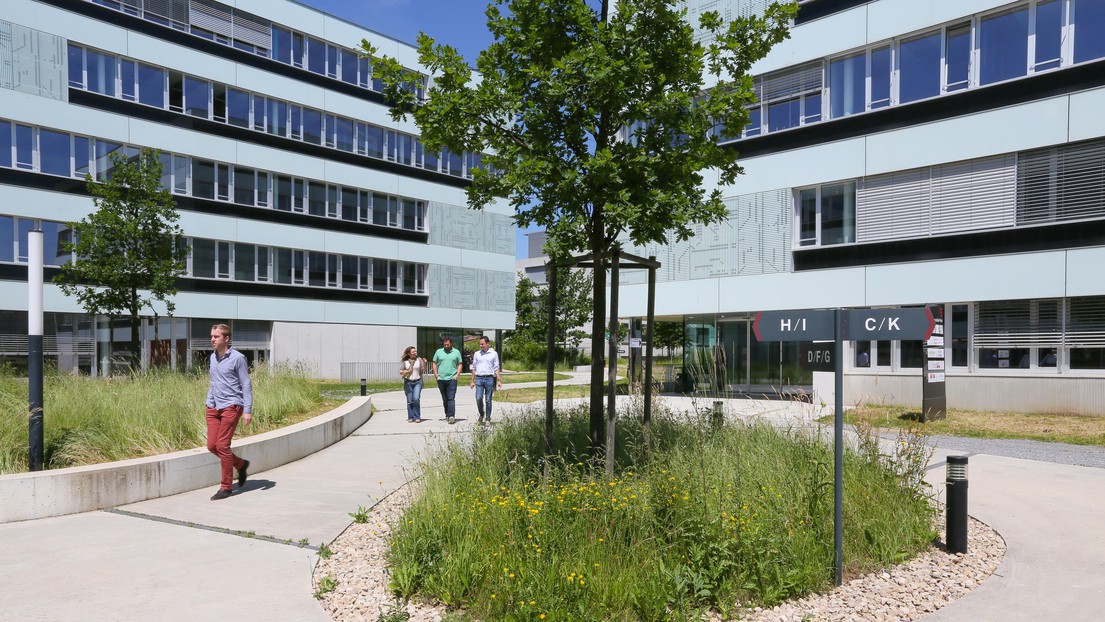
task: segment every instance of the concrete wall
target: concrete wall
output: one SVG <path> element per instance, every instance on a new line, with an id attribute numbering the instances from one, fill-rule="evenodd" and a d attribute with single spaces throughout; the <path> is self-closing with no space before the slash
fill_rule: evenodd
<path id="1" fill-rule="evenodd" d="M 36 519 L 108 508 L 184 492 L 218 484 L 220 475 L 219 460 L 203 447 L 158 456 L 40 472 L 0 476 L 0 523 Z M 371 397 L 355 397 L 339 408 L 301 423 L 248 438 L 233 445 L 235 453 L 251 462 L 251 470 L 264 471 L 303 458 L 343 439 L 372 417 Z"/>
<path id="2" fill-rule="evenodd" d="M 406 346 L 416 343 L 417 329 L 409 326 L 357 325 L 335 324 L 307 324 L 274 322 L 272 332 L 273 361 L 282 364 L 302 365 L 317 378 L 340 379 L 340 362 L 397 362 Z"/>
<path id="3" fill-rule="evenodd" d="M 1067 375 L 1044 375 L 1029 377 L 1021 375 L 985 375 L 977 372 L 970 375 L 948 375 L 947 380 L 947 404 L 949 408 L 986 411 L 1073 413 L 1091 415 L 1102 415 L 1101 405 L 1105 400 L 1105 378 Z M 920 409 L 922 385 L 919 373 L 899 374 L 857 374 L 853 372 L 845 376 L 845 398 L 850 403 L 881 403 L 899 405 L 914 405 Z"/>

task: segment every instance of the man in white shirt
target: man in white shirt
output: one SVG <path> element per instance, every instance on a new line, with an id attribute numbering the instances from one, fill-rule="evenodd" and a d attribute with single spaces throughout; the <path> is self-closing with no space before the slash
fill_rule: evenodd
<path id="1" fill-rule="evenodd" d="M 482 336 L 479 341 L 479 351 L 475 352 L 472 359 L 472 374 L 470 386 L 475 388 L 475 393 L 479 415 L 479 423 L 490 423 L 492 408 L 492 397 L 496 387 L 501 388 L 500 367 L 499 357 L 495 351 L 489 349 L 489 341 L 486 336 Z"/>

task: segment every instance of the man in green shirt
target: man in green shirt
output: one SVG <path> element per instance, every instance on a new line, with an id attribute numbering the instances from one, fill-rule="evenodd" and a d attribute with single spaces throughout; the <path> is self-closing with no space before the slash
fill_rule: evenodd
<path id="1" fill-rule="evenodd" d="M 443 341 L 443 347 L 436 351 L 432 360 L 433 364 L 433 373 L 437 379 L 437 383 L 442 397 L 445 413 L 448 423 L 455 424 L 455 399 L 458 377 L 464 360 L 459 350 L 453 348 L 451 338 L 445 337 Z"/>

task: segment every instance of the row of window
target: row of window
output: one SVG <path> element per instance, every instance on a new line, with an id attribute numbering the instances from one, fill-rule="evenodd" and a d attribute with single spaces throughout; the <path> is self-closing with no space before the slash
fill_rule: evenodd
<path id="1" fill-rule="evenodd" d="M 187 275 L 197 278 L 226 279 L 242 282 L 268 282 L 280 284 L 411 294 L 426 294 L 427 264 L 420 264 L 347 255 L 196 238 L 192 238 Z"/>
<path id="2" fill-rule="evenodd" d="M 481 165 L 481 155 L 474 153 L 455 154 L 447 150 L 440 153 L 425 150 L 419 137 L 239 89 L 171 70 L 70 43 L 68 49 L 68 71 L 70 87 L 269 134 L 460 177 L 471 178 L 473 171 Z"/>
<path id="3" fill-rule="evenodd" d="M 372 77 L 372 69 L 367 57 L 362 57 L 358 51 L 328 43 L 324 41 L 272 23 L 267 20 L 213 0 L 112 0 L 89 0 L 94 3 L 146 19 L 153 22 L 259 55 L 321 75 L 366 89 L 382 91 L 382 84 Z M 409 84 L 419 98 L 424 97 L 425 76 L 415 73 L 418 77 Z"/>
<path id="4" fill-rule="evenodd" d="M 944 95 L 1098 59 L 1105 57 L 1105 0 L 1034 0 L 995 12 L 972 16 L 927 32 L 879 43 L 860 51 L 756 77 L 754 82 L 759 103 L 750 109 L 750 121 L 739 137 L 749 137 Z"/>
<path id="5" fill-rule="evenodd" d="M 1058 299 L 996 301 L 948 305 L 948 322 L 945 327 L 945 347 L 948 351 L 947 364 L 952 369 L 1010 370 L 1027 369 L 1039 371 L 1090 370 L 1105 370 L 1105 296 Z M 923 364 L 923 341 L 858 341 L 854 343 L 852 364 L 855 368 L 904 369 L 920 369 Z"/>
<path id="6" fill-rule="evenodd" d="M 162 186 L 175 194 L 343 220 L 418 231 L 427 230 L 427 204 L 423 201 L 214 161 L 163 152 L 159 155 L 162 166 Z M 113 164 L 110 155 L 118 150 L 130 160 L 140 157 L 139 147 L 0 120 L 0 167 L 9 167 L 81 179 L 88 175 L 102 182 L 111 176 Z"/>
<path id="7" fill-rule="evenodd" d="M 931 235 L 1105 217 L 1105 140 L 1096 139 L 1040 149 L 866 177 L 853 181 L 838 182 L 795 190 L 795 247 L 823 246 L 921 237 Z"/>
<path id="8" fill-rule="evenodd" d="M 187 276 L 202 279 L 226 279 L 243 282 L 256 282 L 394 293 L 426 294 L 427 265 L 400 261 L 198 238 L 187 238 L 183 242 L 192 248 L 187 263 Z M 28 263 L 28 233 L 37 225 L 43 232 L 44 265 L 60 266 L 71 260 L 71 255 L 62 251 L 62 242 L 70 239 L 71 231 L 67 223 L 0 215 L 0 262 Z"/>

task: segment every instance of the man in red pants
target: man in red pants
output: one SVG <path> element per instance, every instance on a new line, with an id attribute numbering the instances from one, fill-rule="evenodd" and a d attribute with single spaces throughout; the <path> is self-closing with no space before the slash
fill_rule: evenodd
<path id="1" fill-rule="evenodd" d="M 239 491 L 246 482 L 249 461 L 236 456 L 229 447 L 239 420 L 249 426 L 252 416 L 252 388 L 245 356 L 230 347 L 231 328 L 224 324 L 216 324 L 211 329 L 211 342 L 214 350 L 210 360 L 210 384 L 206 399 L 207 447 L 210 452 L 218 456 L 221 462 L 221 482 L 219 491 L 212 496 L 210 500 L 221 500 L 230 496 L 234 469 L 238 470 Z"/>

